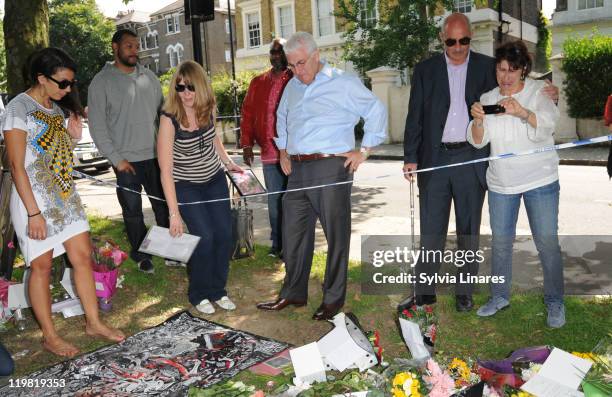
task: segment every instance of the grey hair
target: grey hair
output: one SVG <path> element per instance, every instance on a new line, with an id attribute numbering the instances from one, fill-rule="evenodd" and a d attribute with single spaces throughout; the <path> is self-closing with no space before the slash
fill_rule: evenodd
<path id="1" fill-rule="evenodd" d="M 454 19 L 458 19 L 456 18 L 463 20 L 467 27 L 470 34 L 472 33 L 471 21 L 470 20 L 466 15 L 462 13 L 457 12 L 451 14 L 447 17 L 444 20 L 442 27 L 442 34 L 446 35 L 446 30 L 448 26 L 448 24 Z"/>
<path id="2" fill-rule="evenodd" d="M 292 53 L 301 48 L 307 49 L 308 56 L 318 49 L 317 45 L 313 37 L 310 33 L 304 32 L 295 32 L 289 39 L 284 47 L 284 50 L 286 54 Z"/>
<path id="3" fill-rule="evenodd" d="M 287 42 L 287 40 L 281 37 L 273 39 L 270 45 L 270 50 L 272 50 L 274 46 L 274 45 L 278 43 L 280 45 L 284 48 Z"/>

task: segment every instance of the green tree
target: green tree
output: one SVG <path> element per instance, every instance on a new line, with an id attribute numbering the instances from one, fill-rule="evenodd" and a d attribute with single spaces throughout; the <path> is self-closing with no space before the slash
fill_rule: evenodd
<path id="1" fill-rule="evenodd" d="M 33 52 L 48 45 L 48 6 L 46 0 L 5 0 L 5 13 L 3 27 L 5 41 L 6 57 L 7 89 L 9 94 L 14 95 L 24 91 L 26 87 L 23 70 L 29 56 Z"/>
<path id="2" fill-rule="evenodd" d="M 430 45 L 437 37 L 439 30 L 435 23 L 436 18 L 433 12 L 441 7 L 448 9 L 452 9 L 452 0 L 378 0 L 378 11 L 379 19 L 375 22 L 363 16 L 372 15 L 377 2 L 373 0 L 338 0 L 338 10 L 335 14 L 341 21 L 345 28 L 344 58 L 353 63 L 362 76 L 369 70 L 386 65 L 402 70 L 413 66 L 429 54 Z"/>
<path id="3" fill-rule="evenodd" d="M 114 24 L 105 18 L 103 14 L 98 10 L 94 0 L 55 0 L 50 3 L 50 28 L 49 33 L 51 46 L 63 49 L 75 59 L 78 69 L 76 78 L 79 82 L 79 88 L 82 101 L 85 103 L 87 99 L 87 88 L 95 75 L 106 62 L 113 59 L 110 42 L 115 29 Z"/>
<path id="4" fill-rule="evenodd" d="M 536 47 L 536 57 L 535 70 L 541 72 L 546 72 L 550 70 L 550 65 L 549 61 L 552 51 L 552 38 L 549 26 L 549 21 L 543 13 L 541 9 L 540 11 L 537 29 L 538 29 L 538 41 Z"/>
<path id="5" fill-rule="evenodd" d="M 6 52 L 4 38 L 3 27 L 3 23 L 4 22 L 0 21 L 0 92 L 6 92 L 7 86 L 6 61 Z"/>

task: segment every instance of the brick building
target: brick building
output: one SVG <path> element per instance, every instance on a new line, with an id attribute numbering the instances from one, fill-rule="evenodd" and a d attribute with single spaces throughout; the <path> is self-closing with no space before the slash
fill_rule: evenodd
<path id="1" fill-rule="evenodd" d="M 144 21 L 141 13 L 132 11 L 119 17 L 115 23 L 117 27 L 129 27 L 136 31 L 140 39 L 140 50 L 139 54 L 141 64 L 158 74 L 163 74 L 169 69 L 178 65 L 181 61 L 193 59 L 192 25 L 185 25 L 184 0 L 178 0 L 150 14 Z M 215 0 L 214 20 L 200 24 L 200 33 L 202 40 L 202 47 L 204 67 L 212 74 L 231 71 L 230 31 L 226 0 Z M 232 24 L 235 30 L 234 10 L 232 7 Z M 236 47 L 236 40 L 234 36 L 234 50 Z"/>

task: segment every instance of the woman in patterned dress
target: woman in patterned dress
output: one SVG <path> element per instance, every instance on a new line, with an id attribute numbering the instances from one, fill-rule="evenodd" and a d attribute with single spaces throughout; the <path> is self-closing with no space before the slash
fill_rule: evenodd
<path id="1" fill-rule="evenodd" d="M 57 355 L 71 357 L 78 353 L 77 348 L 59 336 L 52 322 L 49 284 L 53 258 L 66 252 L 74 270 L 74 279 L 77 291 L 86 315 L 86 334 L 93 336 L 100 336 L 113 341 L 120 341 L 125 338 L 121 331 L 107 326 L 99 319 L 91 261 L 92 248 L 89 235 L 89 227 L 83 207 L 72 178 L 73 157 L 72 148 L 81 135 L 81 116 L 83 112 L 75 85 L 76 64 L 66 53 L 56 48 L 46 48 L 32 54 L 29 71 L 30 88 L 13 99 L 7 106 L 3 128 L 8 157 L 14 183 L 10 203 L 11 218 L 19 241 L 21 251 L 30 270 L 28 293 L 33 312 L 42 329 L 44 348 Z M 70 114 L 68 129 L 64 125 L 64 111 Z"/>

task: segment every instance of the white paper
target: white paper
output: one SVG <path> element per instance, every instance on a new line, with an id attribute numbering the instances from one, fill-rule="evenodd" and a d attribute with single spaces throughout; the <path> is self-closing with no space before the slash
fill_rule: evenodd
<path id="1" fill-rule="evenodd" d="M 157 256 L 178 261 L 184 263 L 188 262 L 201 237 L 184 233 L 179 237 L 172 237 L 169 232 L 169 229 L 157 226 L 153 226 L 149 230 L 139 249 L 140 252 L 146 253 Z"/>
<path id="2" fill-rule="evenodd" d="M 76 290 L 74 285 L 72 281 L 72 269 L 70 268 L 66 268 L 65 267 L 64 272 L 62 279 L 60 282 L 61 286 L 62 285 L 69 295 L 73 299 L 77 297 Z"/>
<path id="3" fill-rule="evenodd" d="M 399 320 L 402 334 L 407 345 L 414 359 L 421 359 L 430 357 L 430 354 L 423 341 L 423 337 L 419 327 L 416 323 L 400 318 Z"/>
<path id="4" fill-rule="evenodd" d="M 9 285 L 8 292 L 8 307 L 12 310 L 25 308 L 30 307 L 29 300 L 26 291 L 26 283 L 21 283 L 19 284 L 13 284 Z"/>
<path id="5" fill-rule="evenodd" d="M 582 396 L 583 394 L 577 390 L 582 380 L 592 365 L 590 361 L 573 355 L 561 349 L 554 348 L 538 373 L 520 388 L 539 397 L 567 397 Z"/>
<path id="6" fill-rule="evenodd" d="M 316 342 L 311 343 L 289 351 L 296 377 L 301 383 L 326 382 L 325 369 L 324 364 L 321 358 L 321 355 Z"/>
<path id="7" fill-rule="evenodd" d="M 325 364 L 330 365 L 331 369 L 337 370 L 341 372 L 357 364 L 360 370 L 360 372 L 376 364 L 375 360 L 370 364 L 371 357 L 367 357 L 368 353 L 358 346 L 350 335 L 346 327 L 345 313 L 338 313 L 333 319 L 334 329 L 320 339 L 317 343 L 320 352 Z"/>

